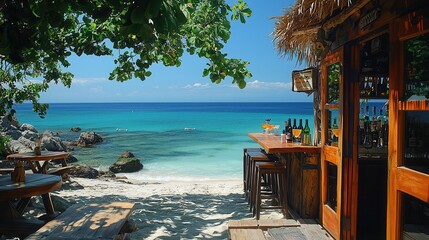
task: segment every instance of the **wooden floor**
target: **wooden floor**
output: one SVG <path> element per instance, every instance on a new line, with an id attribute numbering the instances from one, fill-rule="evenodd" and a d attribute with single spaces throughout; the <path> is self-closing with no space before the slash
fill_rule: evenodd
<path id="1" fill-rule="evenodd" d="M 248 239 L 259 240 L 311 240 L 315 239 L 322 240 L 333 240 L 333 239 L 322 226 L 312 219 L 278 219 L 274 220 L 264 219 L 260 220 L 250 219 L 243 219 L 241 220 L 233 220 L 228 223 L 228 227 L 229 239 L 234 240 L 244 240 Z"/>

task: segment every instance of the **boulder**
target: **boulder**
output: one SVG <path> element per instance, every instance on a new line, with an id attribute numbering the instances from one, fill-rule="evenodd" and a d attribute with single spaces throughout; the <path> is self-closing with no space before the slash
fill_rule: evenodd
<path id="1" fill-rule="evenodd" d="M 34 148 L 35 144 L 31 141 L 23 137 L 21 137 L 17 140 L 10 140 L 10 142 L 8 144 L 10 153 L 17 153 L 32 152 Z"/>
<path id="2" fill-rule="evenodd" d="M 12 136 L 11 137 L 13 140 L 17 140 L 22 136 L 22 132 L 17 129 L 10 129 L 6 131 L 6 135 Z"/>
<path id="3" fill-rule="evenodd" d="M 141 170 L 143 167 L 143 165 L 138 158 L 119 158 L 114 164 L 109 167 L 109 170 L 113 172 L 114 173 L 124 173 L 135 172 Z"/>
<path id="4" fill-rule="evenodd" d="M 94 179 L 98 177 L 99 176 L 99 172 L 95 169 L 85 164 L 81 164 L 77 165 L 73 165 L 73 168 L 69 169 L 68 174 L 71 176 L 83 178 L 87 178 Z"/>
<path id="5" fill-rule="evenodd" d="M 94 144 L 103 142 L 103 140 L 101 136 L 94 132 L 82 132 L 79 137 L 78 142 L 77 141 L 78 146 L 84 146 L 82 147 L 89 146 L 90 146 Z"/>
<path id="6" fill-rule="evenodd" d="M 39 135 L 37 132 L 36 132 L 29 130 L 24 130 L 22 133 L 22 135 L 23 137 L 32 141 L 33 141 L 40 136 Z"/>
<path id="7" fill-rule="evenodd" d="M 78 159 L 75 157 L 71 155 L 70 155 L 65 159 L 67 164 L 72 163 L 78 162 Z M 57 160 L 52 161 L 56 164 L 61 164 L 61 162 L 58 158 Z"/>
<path id="8" fill-rule="evenodd" d="M 24 132 L 25 131 L 29 131 L 31 132 L 38 133 L 38 132 L 34 126 L 30 124 L 26 123 L 25 123 L 20 126 L 20 130 Z"/>
<path id="9" fill-rule="evenodd" d="M 42 144 L 46 150 L 51 151 L 67 151 L 67 147 L 66 146 L 59 137 L 53 135 L 52 132 L 48 131 L 46 131 L 43 133 L 42 140 Z"/>
<path id="10" fill-rule="evenodd" d="M 0 116 L 0 130 L 5 131 L 12 129 L 16 129 L 15 130 L 19 128 L 19 124 L 17 120 L 12 116 L 12 117 L 8 114 L 5 116 Z"/>
<path id="11" fill-rule="evenodd" d="M 63 212 L 72 205 L 73 205 L 73 203 L 59 196 L 52 194 L 51 193 L 51 197 L 54 208 L 56 211 Z"/>
<path id="12" fill-rule="evenodd" d="M 77 127 L 72 127 L 70 130 L 70 131 L 75 132 L 80 132 L 81 130 L 81 128 Z"/>
<path id="13" fill-rule="evenodd" d="M 120 158 L 131 158 L 135 157 L 134 154 L 128 151 L 123 151 L 125 152 L 121 153 Z"/>

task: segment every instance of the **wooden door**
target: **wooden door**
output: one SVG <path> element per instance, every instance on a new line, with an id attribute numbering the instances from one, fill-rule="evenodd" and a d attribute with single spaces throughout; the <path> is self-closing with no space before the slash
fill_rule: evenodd
<path id="1" fill-rule="evenodd" d="M 429 217 L 429 101 L 429 17 L 420 11 L 409 13 L 391 24 L 391 43 L 393 47 L 391 53 L 394 59 L 390 64 L 390 71 L 391 79 L 389 105 L 389 144 L 387 222 L 386 239 L 418 239 L 418 234 L 422 240 L 427 236 Z"/>
<path id="2" fill-rule="evenodd" d="M 321 217 L 323 226 L 328 230 L 333 237 L 340 239 L 341 224 L 342 186 L 342 156 L 341 152 L 342 146 L 342 129 L 343 124 L 342 117 L 342 105 L 343 95 L 342 91 L 343 85 L 343 48 L 341 47 L 326 57 L 321 65 L 321 74 L 322 82 L 321 91 L 322 95 L 321 99 L 322 119 L 322 140 L 321 169 Z"/>

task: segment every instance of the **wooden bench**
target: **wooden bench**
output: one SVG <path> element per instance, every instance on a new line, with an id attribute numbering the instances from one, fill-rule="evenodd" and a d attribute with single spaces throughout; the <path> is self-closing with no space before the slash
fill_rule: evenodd
<path id="1" fill-rule="evenodd" d="M 93 203 L 85 205 L 77 204 L 70 207 L 64 212 L 56 218 L 46 224 L 36 232 L 27 237 L 26 239 L 79 239 L 83 240 L 90 239 L 97 239 L 101 240 L 114 239 L 121 229 L 131 213 L 135 203 L 125 202 L 110 202 L 108 203 Z"/>
<path id="2" fill-rule="evenodd" d="M 72 168 L 74 167 L 72 166 L 61 166 L 63 167 L 52 168 L 54 169 L 49 169 L 47 172 L 47 174 L 51 174 L 61 176 L 63 180 L 64 181 L 69 179 L 68 171 Z"/>

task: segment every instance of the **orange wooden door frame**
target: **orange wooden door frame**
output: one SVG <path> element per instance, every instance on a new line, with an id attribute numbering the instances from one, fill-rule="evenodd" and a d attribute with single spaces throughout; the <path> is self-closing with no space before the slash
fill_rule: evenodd
<path id="1" fill-rule="evenodd" d="M 340 47 L 327 56 L 323 61 L 321 65 L 321 74 L 322 82 L 321 87 L 322 131 L 322 143 L 321 166 L 321 217 L 322 223 L 326 230 L 336 239 L 340 239 L 341 231 L 342 192 L 342 156 L 341 152 L 342 146 L 343 124 L 342 116 L 343 96 L 342 87 L 343 89 L 343 54 L 344 48 Z M 336 63 L 340 63 L 339 96 L 338 103 L 332 104 L 328 103 L 328 72 L 329 66 Z M 339 118 L 337 123 L 340 129 L 339 133 L 338 146 L 330 146 L 326 145 L 328 137 L 329 119 L 328 114 L 330 110 L 337 110 Z M 337 169 L 336 200 L 336 209 L 331 208 L 328 204 L 327 193 L 328 195 L 328 164 L 336 165 Z"/>

